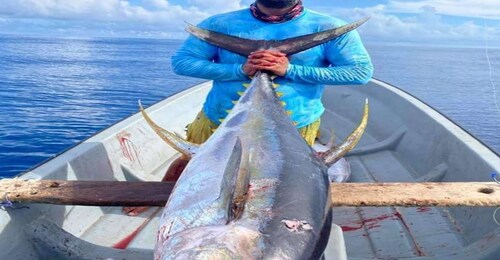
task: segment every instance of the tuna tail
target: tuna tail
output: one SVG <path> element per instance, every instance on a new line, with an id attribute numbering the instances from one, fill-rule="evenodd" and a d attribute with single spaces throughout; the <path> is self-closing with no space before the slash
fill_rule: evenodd
<path id="1" fill-rule="evenodd" d="M 198 149 L 199 145 L 192 143 L 187 141 L 175 134 L 164 129 L 159 126 L 154 122 L 152 120 L 147 114 L 144 109 L 139 99 L 138 101 L 140 111 L 146 121 L 151 128 L 168 144 L 173 148 L 179 152 L 190 158 L 195 154 L 197 149 Z"/>
<path id="2" fill-rule="evenodd" d="M 226 224 L 240 217 L 243 211 L 247 196 L 250 180 L 250 175 L 248 169 L 248 161 L 249 163 L 248 153 L 243 153 L 242 148 L 241 141 L 238 137 L 226 167 L 223 178 L 221 188 L 219 199 L 222 207 L 225 211 L 226 216 Z"/>
<path id="3" fill-rule="evenodd" d="M 351 150 L 355 147 L 361 138 L 364 131 L 367 125 L 369 111 L 368 100 L 365 101 L 364 112 L 361 121 L 359 125 L 342 143 L 337 146 L 333 147 L 327 151 L 320 154 L 327 166 L 331 166 Z"/>
<path id="4" fill-rule="evenodd" d="M 316 33 L 290 38 L 283 40 L 252 40 L 224 34 L 218 32 L 202 29 L 189 24 L 188 25 L 187 31 L 198 38 L 219 47 L 247 57 L 252 52 L 261 49 L 271 49 L 279 51 L 288 55 L 294 54 L 316 46 L 336 38 L 355 29 L 367 21 L 370 17 L 367 17 L 350 24 Z"/>

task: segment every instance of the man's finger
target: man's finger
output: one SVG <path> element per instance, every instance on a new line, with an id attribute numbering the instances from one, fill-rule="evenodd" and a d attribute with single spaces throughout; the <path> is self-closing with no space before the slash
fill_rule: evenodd
<path id="1" fill-rule="evenodd" d="M 280 61 L 274 58 L 262 58 L 260 59 L 250 59 L 247 61 L 251 64 L 258 64 L 267 63 L 271 63 L 275 64 L 280 63 Z"/>
<path id="2" fill-rule="evenodd" d="M 252 54 L 247 57 L 250 58 L 280 58 L 284 57 L 284 56 L 272 54 L 273 53 L 258 53 L 256 54 Z"/>
<path id="3" fill-rule="evenodd" d="M 266 49 L 268 50 L 259 50 L 251 52 L 250 54 L 259 53 L 277 53 L 275 54 L 286 56 L 286 54 L 276 50 Z"/>
<path id="4" fill-rule="evenodd" d="M 254 65 L 257 66 L 262 66 L 269 67 L 278 65 L 276 63 L 268 62 L 264 62 L 262 63 Z"/>
<path id="5" fill-rule="evenodd" d="M 254 65 L 253 67 L 258 70 L 265 70 L 274 71 L 272 70 L 276 69 L 276 64 L 265 63 L 265 64 Z"/>
<path id="6" fill-rule="evenodd" d="M 272 61 L 280 63 L 282 63 L 288 60 L 286 57 L 278 57 L 270 55 L 262 55 L 264 56 L 256 57 L 252 56 L 247 59 L 250 60 L 261 60 Z"/>
<path id="7" fill-rule="evenodd" d="M 269 56 L 280 57 L 284 57 L 287 55 L 285 54 L 277 51 L 269 50 L 259 50 L 261 51 L 257 51 L 250 53 L 249 57 L 256 57 Z"/>

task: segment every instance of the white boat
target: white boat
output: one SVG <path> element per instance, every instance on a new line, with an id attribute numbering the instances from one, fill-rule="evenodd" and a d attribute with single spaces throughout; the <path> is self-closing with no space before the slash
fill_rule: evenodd
<path id="1" fill-rule="evenodd" d="M 327 87 L 324 94 L 325 111 L 322 121 L 320 142 L 327 142 L 331 128 L 335 129 L 335 135 L 340 139 L 348 135 L 360 119 L 365 98 L 370 100 L 371 112 L 367 130 L 357 148 L 347 156 L 352 168 L 351 182 L 416 182 L 423 181 L 472 182 L 491 181 L 491 172 L 500 172 L 500 156 L 434 109 L 401 90 L 378 80 L 373 80 L 365 86 L 341 86 Z M 340 207 L 334 209 L 333 227 L 329 245 L 325 253 L 327 259 L 500 259 L 500 226 L 495 221 L 495 208 L 466 207 L 452 208 L 405 208 L 399 207 L 365 208 Z M 152 259 L 159 212 L 154 207 L 136 217 L 125 216 L 119 207 L 66 206 L 33 204 L 25 208 L 8 208 L 0 213 L 0 259 Z M 159 181 L 178 153 L 160 140 L 138 113 L 99 133 L 24 174 L 18 177 L 25 179 Z M 149 114 L 160 126 L 184 135 L 184 128 L 197 114 L 211 85 L 208 81 L 173 96 L 147 108 Z M 136 230 L 151 215 L 153 220 L 146 224 L 125 249 L 115 249 L 114 246 Z M 500 222 L 500 211 L 497 218 Z"/>

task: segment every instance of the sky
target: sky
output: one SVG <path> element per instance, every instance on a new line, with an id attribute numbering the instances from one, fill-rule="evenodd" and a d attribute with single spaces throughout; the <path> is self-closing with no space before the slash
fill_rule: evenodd
<path id="1" fill-rule="evenodd" d="M 129 37 L 152 38 L 170 38 L 181 39 L 187 36 L 184 30 L 186 22 L 196 24 L 211 15 L 246 8 L 254 1 L 250 0 L 108 0 L 0 0 L 0 34 L 41 35 L 67 37 Z M 349 22 L 369 15 L 372 19 L 358 30 L 364 39 L 369 41 L 392 42 L 425 42 L 433 44 L 463 44 L 500 46 L 500 0 L 327 0 L 303 0 L 304 7 L 343 19 Z"/>

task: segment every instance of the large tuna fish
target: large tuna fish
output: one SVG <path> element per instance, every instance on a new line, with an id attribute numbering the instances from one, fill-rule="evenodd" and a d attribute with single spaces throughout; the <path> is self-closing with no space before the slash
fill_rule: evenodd
<path id="1" fill-rule="evenodd" d="M 155 252 L 155 259 L 319 259 L 323 253 L 329 236 L 331 221 L 330 193 L 327 168 L 339 159 L 358 142 L 366 126 L 368 109 L 367 104 L 360 126 L 341 144 L 319 155 L 304 141 L 291 121 L 276 96 L 270 74 L 258 72 L 243 95 L 224 121 L 209 139 L 200 146 L 189 143 L 156 125 L 140 108 L 146 120 L 161 137 L 181 153 L 192 157 L 183 173 L 177 182 L 161 217 Z M 190 27 L 189 32 L 213 44 L 244 55 L 263 47 L 277 49 L 287 54 L 292 54 L 325 42 L 355 28 L 365 20 L 321 33 L 280 41 L 267 42 L 246 40 Z"/>

